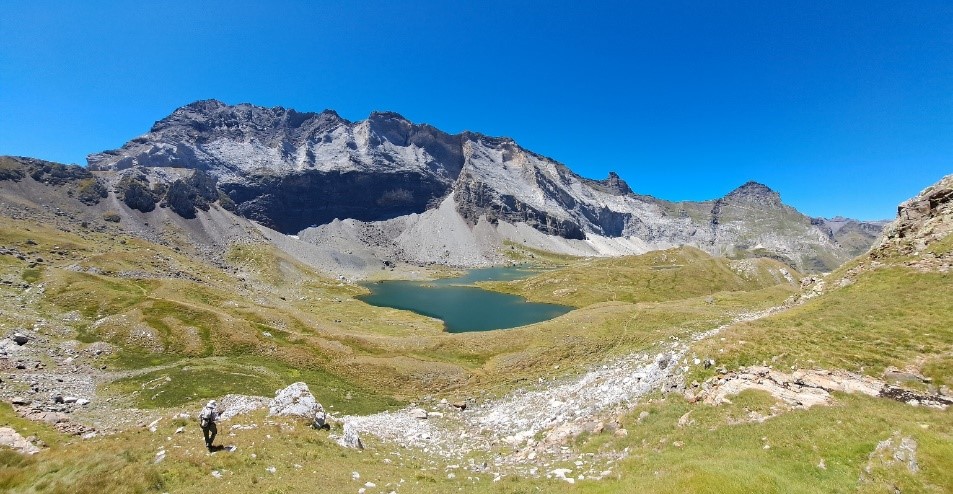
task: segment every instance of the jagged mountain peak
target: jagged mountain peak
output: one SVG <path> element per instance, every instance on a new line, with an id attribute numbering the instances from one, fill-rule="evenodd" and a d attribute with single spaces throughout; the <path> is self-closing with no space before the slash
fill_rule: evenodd
<path id="1" fill-rule="evenodd" d="M 829 269 L 848 256 L 831 231 L 781 203 L 778 193 L 758 182 L 748 182 L 717 201 L 678 204 L 637 195 L 614 170 L 603 180 L 585 179 L 558 161 L 523 148 L 510 137 L 494 137 L 472 131 L 450 134 L 427 124 L 417 124 L 392 111 L 374 111 L 363 121 L 349 122 L 331 110 L 315 113 L 247 104 L 229 105 L 217 100 L 201 100 L 182 107 L 154 125 L 152 130 L 117 149 L 88 156 L 90 170 L 112 172 L 133 168 L 190 168 L 206 172 L 237 213 L 285 233 L 295 234 L 309 227 L 330 224 L 335 218 L 374 222 L 427 213 L 445 205 L 472 228 L 482 223 L 495 227 L 527 226 L 541 235 L 586 242 L 569 248 L 619 254 L 683 244 L 699 246 L 712 253 L 740 256 L 768 251 L 799 269 Z M 154 170 L 158 181 L 168 171 Z M 769 231 L 762 224 L 782 225 Z"/>
<path id="2" fill-rule="evenodd" d="M 372 111 L 367 119 L 373 121 L 396 120 L 406 122 L 409 124 L 411 123 L 409 119 L 398 113 L 393 111 Z"/>
<path id="3" fill-rule="evenodd" d="M 727 194 L 724 199 L 730 202 L 756 202 L 769 205 L 780 206 L 781 202 L 780 194 L 764 184 L 754 181 L 749 181 L 742 185 Z"/>
<path id="4" fill-rule="evenodd" d="M 204 100 L 198 100 L 182 107 L 184 109 L 188 109 L 196 111 L 201 111 L 208 112 L 229 106 L 225 103 L 216 99 L 206 99 Z"/>
<path id="5" fill-rule="evenodd" d="M 632 189 L 629 186 L 615 171 L 610 171 L 607 178 L 603 181 L 609 189 L 619 194 L 629 194 L 633 193 Z"/>
<path id="6" fill-rule="evenodd" d="M 602 180 L 587 180 L 588 184 L 593 187 L 615 196 L 620 196 L 634 194 L 633 190 L 629 186 L 615 171 L 610 171 L 606 179 Z"/>

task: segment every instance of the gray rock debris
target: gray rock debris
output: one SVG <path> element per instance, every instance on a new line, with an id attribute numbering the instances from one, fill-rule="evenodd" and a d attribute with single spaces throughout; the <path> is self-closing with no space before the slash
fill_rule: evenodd
<path id="1" fill-rule="evenodd" d="M 8 427 L 0 427 L 0 446 L 10 447 L 19 452 L 31 455 L 39 452 L 41 450 L 38 447 L 23 437 L 15 429 Z"/>

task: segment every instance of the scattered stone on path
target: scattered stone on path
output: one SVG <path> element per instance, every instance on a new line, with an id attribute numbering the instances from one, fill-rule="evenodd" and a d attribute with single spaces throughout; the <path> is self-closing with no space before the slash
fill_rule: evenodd
<path id="1" fill-rule="evenodd" d="M 417 419 L 424 420 L 428 418 L 428 413 L 425 409 L 419 408 L 414 408 L 409 411 L 412 417 Z"/>
<path id="2" fill-rule="evenodd" d="M 22 346 L 29 342 L 30 338 L 22 333 L 16 332 L 10 337 L 16 344 Z"/>

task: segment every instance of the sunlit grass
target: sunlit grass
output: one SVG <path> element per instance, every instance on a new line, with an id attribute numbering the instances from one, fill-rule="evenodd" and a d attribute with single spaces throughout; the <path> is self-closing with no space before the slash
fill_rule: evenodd
<path id="1" fill-rule="evenodd" d="M 879 377 L 887 366 L 903 367 L 918 364 L 919 359 L 950 354 L 953 349 L 953 278 L 947 273 L 921 273 L 908 268 L 896 267 L 873 270 L 862 275 L 850 286 L 832 290 L 828 293 L 803 305 L 765 319 L 737 325 L 717 338 L 699 343 L 695 348 L 700 356 L 713 358 L 730 368 L 742 365 L 772 363 L 781 368 L 839 368 Z M 953 378 L 950 367 L 941 362 L 923 369 L 935 381 L 950 382 Z"/>
<path id="2" fill-rule="evenodd" d="M 635 303 L 667 301 L 704 296 L 714 296 L 724 293 L 761 289 L 780 284 L 794 285 L 779 272 L 784 268 L 794 277 L 799 276 L 793 270 L 776 261 L 765 259 L 753 259 L 737 261 L 713 257 L 691 246 L 640 255 L 606 259 L 582 260 L 560 269 L 551 270 L 526 279 L 509 282 L 483 282 L 482 287 L 520 295 L 530 300 L 582 307 L 596 303 L 614 301 Z"/>

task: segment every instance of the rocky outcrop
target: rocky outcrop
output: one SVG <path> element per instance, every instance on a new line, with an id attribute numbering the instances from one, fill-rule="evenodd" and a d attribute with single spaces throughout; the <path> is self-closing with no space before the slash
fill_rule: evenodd
<path id="1" fill-rule="evenodd" d="M 584 179 L 586 184 L 595 189 L 614 195 L 627 195 L 635 193 L 624 180 L 622 180 L 616 172 L 610 171 L 607 178 L 604 181 Z"/>
<path id="2" fill-rule="evenodd" d="M 14 429 L 10 427 L 0 427 L 0 446 L 11 448 L 15 451 L 29 455 L 37 454 L 40 450 L 36 445 L 22 436 Z"/>
<path id="3" fill-rule="evenodd" d="M 940 247 L 930 252 L 932 246 L 939 245 L 953 232 L 953 175 L 948 175 L 938 182 L 924 190 L 917 196 L 899 205 L 897 219 L 885 229 L 883 239 L 873 251 L 874 258 L 887 257 L 891 255 L 927 255 L 938 258 L 951 255 L 951 247 Z"/>
<path id="4" fill-rule="evenodd" d="M 177 179 L 169 186 L 165 201 L 169 208 L 184 218 L 194 218 L 197 210 L 208 211 L 211 203 L 218 199 L 219 195 L 216 185 L 216 180 L 203 170 L 195 170 L 188 179 Z"/>
<path id="5" fill-rule="evenodd" d="M 108 195 L 108 191 L 103 181 L 91 173 L 88 169 L 75 165 L 67 165 L 30 158 L 18 157 L 0 156 L 0 181 L 9 180 L 15 182 L 21 181 L 28 175 L 35 181 L 50 187 L 63 190 L 67 196 L 75 199 L 86 205 L 95 205 Z"/>
<path id="6" fill-rule="evenodd" d="M 133 169 L 195 169 L 217 181 L 221 204 L 246 217 L 290 235 L 343 218 L 375 223 L 432 211 L 452 196 L 457 212 L 472 228 L 484 220 L 491 225 L 527 225 L 546 235 L 570 241 L 629 238 L 643 250 L 686 244 L 697 246 L 712 253 L 737 257 L 772 256 L 804 271 L 827 271 L 869 246 L 870 237 L 852 235 L 850 246 L 841 246 L 831 230 L 783 204 L 779 194 L 761 183 L 748 182 L 717 201 L 674 203 L 638 195 L 614 171 L 604 180 L 585 179 L 556 161 L 524 149 L 510 138 L 499 138 L 468 132 L 452 135 L 425 124 L 415 124 L 392 112 L 374 112 L 365 121 L 351 122 L 328 110 L 316 114 L 207 100 L 186 105 L 155 124 L 150 131 L 117 149 L 88 156 L 90 170 L 121 173 Z M 167 204 L 186 218 L 216 199 L 213 194 L 196 194 L 169 173 Z M 142 211 L 150 207 L 149 189 L 132 181 L 123 196 L 128 206 Z"/>
<path id="7" fill-rule="evenodd" d="M 163 194 L 164 188 L 158 190 L 150 185 L 145 173 L 137 170 L 132 173 L 128 173 L 120 179 L 115 188 L 118 197 L 129 207 L 144 213 L 154 210 L 156 206 Z"/>

